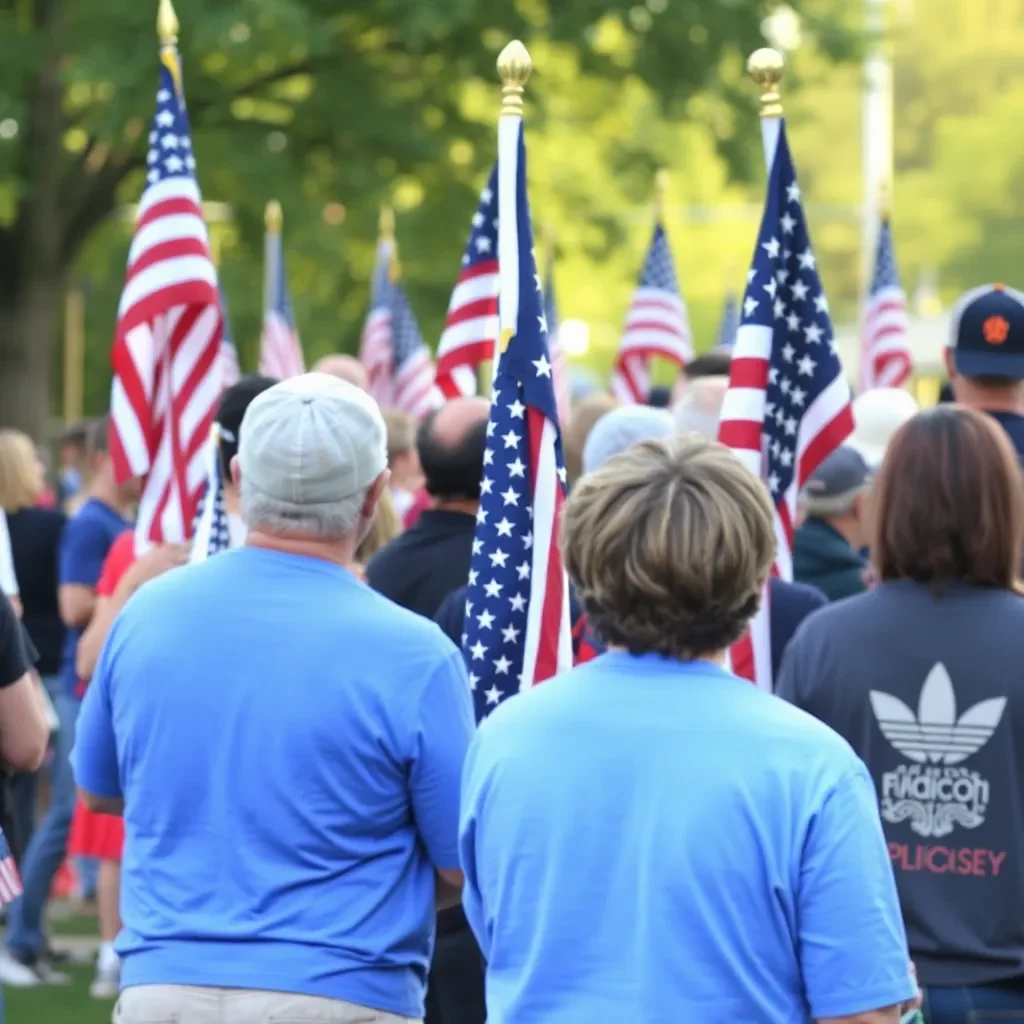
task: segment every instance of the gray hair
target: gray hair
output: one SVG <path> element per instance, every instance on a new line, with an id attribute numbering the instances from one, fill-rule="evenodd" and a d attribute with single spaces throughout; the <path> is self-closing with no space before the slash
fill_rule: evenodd
<path id="1" fill-rule="evenodd" d="M 710 376 L 695 379 L 687 382 L 682 397 L 673 405 L 672 412 L 677 429 L 681 432 L 692 432 L 710 440 L 717 440 L 722 405 L 728 385 L 728 378 L 723 376 Z"/>
<path id="2" fill-rule="evenodd" d="M 282 500 L 258 491 L 243 474 L 240 489 L 240 502 L 242 518 L 250 531 L 259 529 L 271 534 L 301 533 L 324 539 L 336 539 L 350 534 L 356 529 L 369 489 L 365 488 L 339 502 L 299 504 Z"/>

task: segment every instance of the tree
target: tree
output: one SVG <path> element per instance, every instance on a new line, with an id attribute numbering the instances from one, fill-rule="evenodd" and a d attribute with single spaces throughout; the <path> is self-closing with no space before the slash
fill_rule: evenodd
<path id="1" fill-rule="evenodd" d="M 224 261 L 229 286 L 256 263 L 265 200 L 277 196 L 287 210 L 286 238 L 298 312 L 317 326 L 305 334 L 314 352 L 352 344 L 365 300 L 364 283 L 371 263 L 377 206 L 391 196 L 401 210 L 403 264 L 430 335 L 435 338 L 482 174 L 494 156 L 495 55 L 514 34 L 548 55 L 570 101 L 549 94 L 543 68 L 530 88 L 531 117 L 553 153 L 567 124 L 574 142 L 587 138 L 594 118 L 615 131 L 585 148 L 600 163 L 570 181 L 573 159 L 563 153 L 560 186 L 552 189 L 544 166 L 532 173 L 558 219 L 571 220 L 588 202 L 581 186 L 608 178 L 601 200 L 640 202 L 654 167 L 686 133 L 721 183 L 721 158 L 733 171 L 749 170 L 757 133 L 734 131 L 739 112 L 754 118 L 753 96 L 742 82 L 742 58 L 759 44 L 760 0 L 722 0 L 700 3 L 526 0 L 448 0 L 440 6 L 402 0 L 235 0 L 211 5 L 198 0 L 179 0 L 185 78 L 201 185 L 206 197 L 231 201 L 236 213 Z M 125 231 L 110 220 L 119 204 L 138 200 L 155 76 L 154 6 L 134 0 L 14 0 L 0 11 L 0 251 L 0 403 L 4 419 L 44 436 L 62 292 L 71 267 L 100 270 L 93 284 L 111 326 L 117 277 L 111 262 L 125 251 Z M 591 257 L 612 251 L 625 235 L 623 225 L 592 208 L 584 212 L 583 249 Z M 250 274 L 231 305 L 244 354 L 250 350 L 259 306 Z M 810 12 L 833 54 L 850 45 L 832 16 L 840 0 L 816 0 Z M 347 207 L 344 231 L 320 218 L 331 201 Z"/>

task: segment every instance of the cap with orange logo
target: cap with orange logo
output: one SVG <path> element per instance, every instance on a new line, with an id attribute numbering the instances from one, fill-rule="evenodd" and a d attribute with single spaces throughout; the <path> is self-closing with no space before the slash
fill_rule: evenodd
<path id="1" fill-rule="evenodd" d="M 953 311 L 950 343 L 957 372 L 966 376 L 991 376 L 1024 380 L 1024 294 L 1001 284 L 990 284 L 972 290 L 961 297 Z"/>

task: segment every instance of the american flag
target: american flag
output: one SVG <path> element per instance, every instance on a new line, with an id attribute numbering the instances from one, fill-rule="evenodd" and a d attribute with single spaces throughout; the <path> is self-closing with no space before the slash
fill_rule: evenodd
<path id="1" fill-rule="evenodd" d="M 547 266 L 544 311 L 548 329 L 548 339 L 557 410 L 560 424 L 565 424 L 569 413 L 571 398 L 571 384 L 569 368 L 559 337 L 559 321 L 555 294 L 554 271 L 554 254 L 550 252 Z"/>
<path id="2" fill-rule="evenodd" d="M 149 140 L 148 169 L 119 308 L 112 357 L 114 374 L 111 402 L 111 453 L 118 478 L 147 477 L 137 516 L 136 543 L 140 552 L 152 542 L 182 542 L 191 524 L 204 481 L 204 449 L 222 389 L 221 361 L 222 320 L 215 267 L 210 257 L 183 94 L 179 57 L 173 47 L 163 48 L 154 120 Z"/>
<path id="3" fill-rule="evenodd" d="M 23 894 L 22 884 L 15 859 L 2 829 L 0 829 L 0 906 L 9 904 Z"/>
<path id="4" fill-rule="evenodd" d="M 230 549 L 230 531 L 224 501 L 223 481 L 221 472 L 220 441 L 223 429 L 215 421 L 211 428 L 207 451 L 207 477 L 206 488 L 194 523 L 190 562 L 202 562 L 212 555 Z"/>
<path id="5" fill-rule="evenodd" d="M 280 231 L 267 230 L 265 240 L 265 307 L 260 347 L 259 369 L 261 374 L 278 379 L 285 379 L 304 373 L 304 362 L 301 344 L 287 285 L 281 235 Z"/>
<path id="6" fill-rule="evenodd" d="M 240 367 L 236 348 L 231 334 L 227 303 L 223 288 L 219 288 L 219 296 L 221 307 L 223 330 L 221 346 L 221 361 L 223 386 L 227 388 L 237 383 L 240 378 Z"/>
<path id="7" fill-rule="evenodd" d="M 861 389 L 866 390 L 877 387 L 900 387 L 910 378 L 913 368 L 909 344 L 909 327 L 905 293 L 900 285 L 895 259 L 890 222 L 886 216 L 880 222 L 874 274 L 864 313 L 862 328 Z"/>
<path id="8" fill-rule="evenodd" d="M 567 579 L 558 546 L 557 528 L 565 498 L 565 473 L 546 334 L 541 283 L 536 266 L 526 188 L 525 148 L 520 120 L 503 117 L 500 129 L 518 129 L 518 134 L 504 139 L 502 188 L 509 190 L 502 207 L 511 223 L 501 232 L 512 231 L 518 259 L 502 267 L 502 275 L 516 275 L 508 293 L 517 298 L 511 310 L 504 306 L 502 322 L 516 325 L 507 349 L 500 355 L 494 384 L 480 501 L 467 596 L 463 649 L 469 671 L 478 720 L 490 713 L 501 701 L 572 666 Z"/>
<path id="9" fill-rule="evenodd" d="M 736 294 L 730 291 L 727 295 L 724 303 L 723 312 L 715 347 L 715 351 L 729 353 L 733 351 L 739 326 L 739 309 Z"/>
<path id="10" fill-rule="evenodd" d="M 645 259 L 638 288 L 634 294 L 626 322 L 611 380 L 612 390 L 616 397 L 626 403 L 646 403 L 650 388 L 650 361 L 652 356 L 660 356 L 682 366 L 692 358 L 691 336 L 687 310 L 681 294 L 666 233 L 660 221 L 656 226 Z"/>
<path id="11" fill-rule="evenodd" d="M 393 351 L 392 382 L 392 406 L 421 420 L 441 400 L 434 387 L 435 372 L 430 352 L 423 339 L 407 296 L 398 277 L 398 261 L 393 264 L 393 279 L 390 283 L 390 317 L 391 347 Z"/>
<path id="12" fill-rule="evenodd" d="M 747 284 L 740 325 L 731 363 L 730 384 L 723 406 L 719 438 L 768 484 L 775 510 L 775 529 L 778 547 L 774 572 L 785 580 L 792 580 L 792 539 L 799 491 L 816 468 L 853 430 L 849 390 L 835 345 L 828 304 L 818 274 L 783 122 L 779 121 L 777 143 L 770 171 L 763 218 Z M 733 650 L 733 671 L 768 689 L 772 688 L 766 607 L 762 608 L 748 633 Z"/>
<path id="13" fill-rule="evenodd" d="M 385 407 L 391 405 L 392 393 L 392 360 L 390 295 L 391 291 L 391 271 L 395 248 L 393 237 L 382 234 L 378 244 L 371 286 L 371 297 L 370 308 L 362 334 L 359 357 L 367 372 L 370 394 L 380 406 Z"/>
<path id="14" fill-rule="evenodd" d="M 498 226 L 497 193 L 498 169 L 496 164 L 482 193 L 473 219 L 468 243 L 462 259 L 462 267 L 450 300 L 445 326 L 438 347 L 436 384 L 446 398 L 475 394 L 477 389 L 476 368 L 483 362 L 492 358 L 499 328 L 498 313 Z"/>

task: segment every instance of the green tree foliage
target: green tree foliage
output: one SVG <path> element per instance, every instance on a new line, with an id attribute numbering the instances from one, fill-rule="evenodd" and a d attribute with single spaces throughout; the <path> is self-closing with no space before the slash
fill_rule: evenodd
<path id="1" fill-rule="evenodd" d="M 761 43 L 762 0 L 513 0 L 351 0 L 342 5 L 330 0 L 178 0 L 182 55 L 201 186 L 207 199 L 231 204 L 234 222 L 217 231 L 226 293 L 244 367 L 253 367 L 259 326 L 262 210 L 270 197 L 284 204 L 287 265 L 308 358 L 355 345 L 366 304 L 378 206 L 390 198 L 397 208 L 403 269 L 427 338 L 436 340 L 480 185 L 494 156 L 498 93 L 493 60 L 514 35 L 527 41 L 538 69 L 527 90 L 534 217 L 558 228 L 562 309 L 597 324 L 598 361 L 610 351 L 650 228 L 650 180 L 658 164 L 674 169 L 673 205 L 741 200 L 744 192 L 728 182 L 760 175 L 755 98 L 742 73 L 744 56 Z M 130 228 L 116 210 L 138 200 L 156 74 L 155 5 L 137 0 L 10 0 L 0 14 L 0 249 L 0 405 L 4 419 L 43 435 L 50 392 L 58 382 L 61 296 L 69 275 L 86 279 L 88 290 L 88 403 L 93 411 L 106 403 L 108 353 Z M 730 259 L 739 273 L 749 254 L 750 222 L 705 223 L 677 214 L 668 220 L 700 332 L 713 330 Z M 837 17 L 840 0 L 806 0 L 810 27 L 830 56 L 848 52 L 851 37 Z"/>

